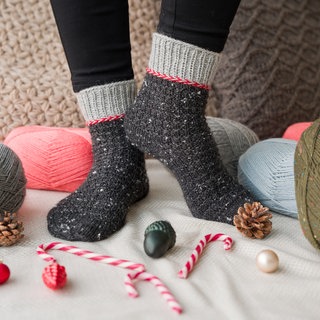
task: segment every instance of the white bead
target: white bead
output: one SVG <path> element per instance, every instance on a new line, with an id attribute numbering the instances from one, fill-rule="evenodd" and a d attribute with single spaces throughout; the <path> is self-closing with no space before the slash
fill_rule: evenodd
<path id="1" fill-rule="evenodd" d="M 269 273 L 275 272 L 278 269 L 279 265 L 279 259 L 277 255 L 274 251 L 270 250 L 264 250 L 260 252 L 259 252 L 256 258 L 256 264 L 259 269 L 264 272 Z"/>

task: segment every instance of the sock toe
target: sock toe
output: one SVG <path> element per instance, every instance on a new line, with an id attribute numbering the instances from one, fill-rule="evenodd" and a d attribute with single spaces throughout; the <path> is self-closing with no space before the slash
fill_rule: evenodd
<path id="1" fill-rule="evenodd" d="M 48 230 L 54 236 L 65 240 L 74 241 L 96 241 L 106 239 L 124 226 L 126 217 L 130 206 L 134 203 L 145 197 L 148 192 L 149 186 L 145 168 L 144 155 L 129 142 L 125 136 L 122 119 L 107 123 L 103 122 L 90 127 L 90 132 L 92 137 L 94 160 L 93 166 L 85 182 L 73 193 L 58 203 L 55 207 L 51 209 L 47 216 Z"/>

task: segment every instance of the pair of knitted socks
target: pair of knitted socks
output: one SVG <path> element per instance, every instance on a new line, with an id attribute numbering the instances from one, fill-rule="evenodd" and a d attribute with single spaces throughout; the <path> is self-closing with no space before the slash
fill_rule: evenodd
<path id="1" fill-rule="evenodd" d="M 124 225 L 129 206 L 148 194 L 148 181 L 146 173 L 143 152 L 149 153 L 166 165 L 174 174 L 180 185 L 191 213 L 198 218 L 231 224 L 239 206 L 252 201 L 250 194 L 229 176 L 222 164 L 215 141 L 206 122 L 204 112 L 209 90 L 209 83 L 215 72 L 219 55 L 214 53 L 155 32 L 153 39 L 149 66 L 141 89 L 134 102 L 134 81 L 126 81 L 94 87 L 80 91 L 77 95 L 80 107 L 88 123 L 93 145 L 94 163 L 87 179 L 81 187 L 59 203 L 48 213 L 48 227 L 51 234 L 57 237 L 73 241 L 94 241 L 107 238 Z"/>

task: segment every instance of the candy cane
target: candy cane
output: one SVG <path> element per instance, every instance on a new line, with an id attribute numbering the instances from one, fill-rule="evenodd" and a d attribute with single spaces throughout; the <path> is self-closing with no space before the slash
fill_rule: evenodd
<path id="1" fill-rule="evenodd" d="M 134 286 L 133 281 L 134 280 L 141 280 L 151 282 L 158 290 L 163 297 L 165 299 L 172 310 L 177 313 L 180 314 L 182 313 L 182 308 L 167 287 L 161 282 L 159 278 L 151 274 L 144 271 L 142 272 L 138 272 L 134 274 L 128 274 L 125 279 L 125 285 L 129 296 L 133 298 L 138 297 L 138 293 Z"/>
<path id="2" fill-rule="evenodd" d="M 134 274 L 127 274 L 125 281 L 125 284 L 129 297 L 137 297 L 138 293 L 133 284 L 133 280 L 141 280 L 148 281 L 154 284 L 174 312 L 181 313 L 182 309 L 167 287 L 161 282 L 159 278 L 149 273 L 145 272 L 145 265 L 136 263 L 126 260 L 113 258 L 112 256 L 100 255 L 87 250 L 80 249 L 74 246 L 66 245 L 60 242 L 53 242 L 46 244 L 42 244 L 37 247 L 37 253 L 43 260 L 53 263 L 44 270 L 43 279 L 47 286 L 52 289 L 57 289 L 63 287 L 66 281 L 66 276 L 64 267 L 57 265 L 56 260 L 53 256 L 48 254 L 46 251 L 52 249 L 67 252 L 81 257 L 100 262 L 136 271 Z M 62 268 L 62 276 L 58 273 Z"/>
<path id="3" fill-rule="evenodd" d="M 232 246 L 232 242 L 233 242 L 232 238 L 224 234 L 220 233 L 216 234 L 208 234 L 202 239 L 201 239 L 199 243 L 192 253 L 189 259 L 183 268 L 178 272 L 178 276 L 181 278 L 187 278 L 189 273 L 193 270 L 194 266 L 197 262 L 205 247 L 208 243 L 218 240 L 224 242 L 224 249 L 226 250 L 230 250 Z"/>
<path id="4" fill-rule="evenodd" d="M 120 259 L 115 258 L 110 256 L 97 254 L 87 250 L 83 250 L 78 248 L 74 246 L 66 245 L 60 242 L 51 242 L 53 243 L 43 244 L 38 246 L 37 251 L 38 255 L 44 260 L 50 262 L 56 262 L 56 259 L 52 256 L 45 252 L 51 249 L 58 250 L 70 253 L 91 260 L 96 261 L 114 266 L 128 269 L 136 271 L 144 271 L 146 267 L 142 264 L 137 263 L 126 260 Z"/>

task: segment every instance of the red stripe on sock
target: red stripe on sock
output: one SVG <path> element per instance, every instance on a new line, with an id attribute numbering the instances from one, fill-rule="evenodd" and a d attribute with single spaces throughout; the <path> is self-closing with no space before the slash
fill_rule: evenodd
<path id="1" fill-rule="evenodd" d="M 95 120 L 87 121 L 86 124 L 88 126 L 94 125 L 102 122 L 106 122 L 120 119 L 124 117 L 126 115 L 124 114 L 121 114 L 117 115 L 113 115 L 106 117 Z"/>
<path id="2" fill-rule="evenodd" d="M 183 84 L 189 85 L 203 89 L 209 90 L 210 88 L 210 86 L 205 84 L 203 84 L 193 81 L 187 79 L 183 79 L 177 76 L 172 76 L 161 73 L 149 68 L 146 68 L 147 73 L 151 74 L 155 76 L 163 79 L 166 80 Z"/>

